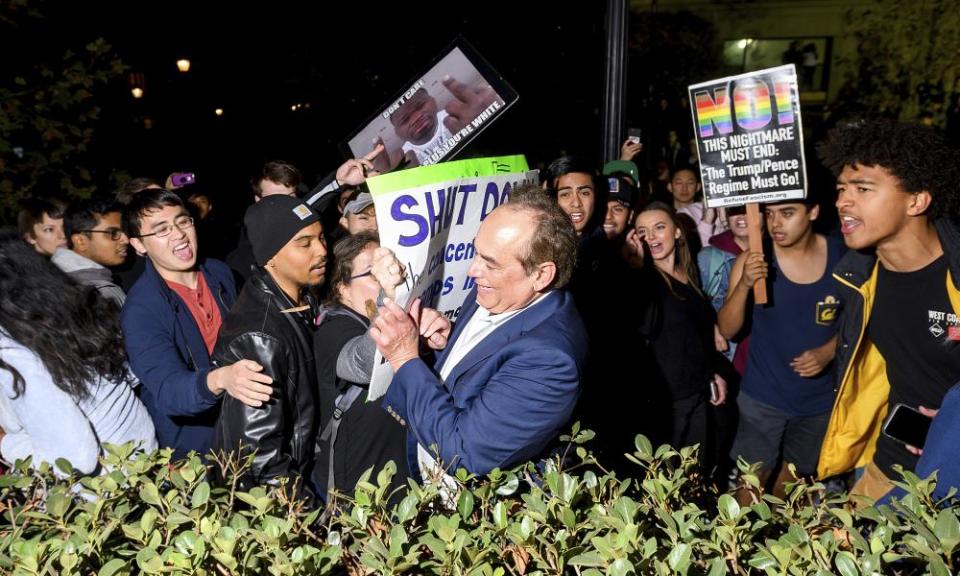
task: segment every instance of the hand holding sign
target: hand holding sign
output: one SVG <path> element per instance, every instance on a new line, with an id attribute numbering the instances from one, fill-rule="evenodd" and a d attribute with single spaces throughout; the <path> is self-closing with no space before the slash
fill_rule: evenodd
<path id="1" fill-rule="evenodd" d="M 337 170 L 335 178 L 339 184 L 344 185 L 356 186 L 365 182 L 366 178 L 374 176 L 378 174 L 374 167 L 374 161 L 385 149 L 381 141 L 371 152 L 359 159 L 350 159 L 343 163 Z"/>
<path id="2" fill-rule="evenodd" d="M 383 357 L 388 361 L 395 373 L 406 362 L 419 357 L 419 337 L 423 337 L 430 348 L 437 350 L 445 348 L 451 329 L 451 323 L 435 309 L 421 308 L 421 300 L 417 297 L 411 304 L 410 312 L 406 311 L 390 299 L 385 299 L 377 317 L 371 325 L 370 335 Z"/>
<path id="3" fill-rule="evenodd" d="M 529 171 L 525 159 L 518 155 L 457 161 L 393 172 L 367 181 L 375 203 L 382 247 L 393 252 L 376 253 L 371 265 L 383 258 L 384 271 L 376 278 L 386 285 L 398 282 L 399 274 L 405 274 L 405 280 L 396 286 L 396 296 L 389 298 L 400 303 L 417 326 L 417 336 L 422 348 L 440 349 L 446 346 L 451 322 L 455 322 L 462 312 L 463 304 L 475 285 L 468 272 L 475 255 L 474 240 L 483 218 L 508 198 L 508 191 L 523 183 L 537 183 L 537 172 Z M 376 399 L 384 394 L 392 378 L 392 364 L 382 362 L 379 355 L 371 379 L 369 398 Z M 423 306 L 416 315 L 411 312 L 415 297 L 421 297 Z M 377 322 L 370 334 L 377 335 Z M 402 263 L 402 271 L 392 267 Z"/>
<path id="4" fill-rule="evenodd" d="M 748 255 L 744 264 L 742 279 L 742 283 L 745 288 L 750 289 L 755 285 L 757 281 L 767 278 L 768 272 L 768 265 L 765 261 L 762 253 L 753 252 Z"/>
<path id="5" fill-rule="evenodd" d="M 389 363 L 394 372 L 398 371 L 406 362 L 419 358 L 419 328 L 409 314 L 391 299 L 384 299 L 384 305 L 379 309 L 377 317 L 373 320 L 369 333 L 381 354 Z"/>
<path id="6" fill-rule="evenodd" d="M 444 120 L 444 124 L 451 133 L 455 134 L 469 124 L 495 101 L 499 98 L 496 93 L 488 84 L 482 84 L 472 87 L 468 86 L 449 76 L 445 76 L 442 82 L 455 98 L 444 107 L 448 115 Z"/>
<path id="7" fill-rule="evenodd" d="M 392 151 L 386 149 L 386 146 L 382 138 L 378 137 L 373 140 L 374 151 L 379 147 L 384 147 L 384 152 L 376 156 L 372 161 L 374 170 L 379 173 L 386 173 L 390 171 L 395 164 L 394 160 L 399 161 L 398 157 L 400 156 L 399 150 Z"/>
<path id="8" fill-rule="evenodd" d="M 395 298 L 396 292 L 396 287 L 403 282 L 404 276 L 404 268 L 397 259 L 393 252 L 389 248 L 379 247 L 373 252 L 371 273 L 380 285 L 387 297 L 391 298 Z"/>
<path id="9" fill-rule="evenodd" d="M 791 64 L 695 84 L 689 87 L 689 92 L 706 206 L 712 208 L 726 206 L 747 205 L 750 252 L 762 252 L 759 203 L 806 198 L 806 182 L 799 94 L 795 67 Z M 766 303 L 766 284 L 757 282 L 754 286 L 754 303 Z"/>

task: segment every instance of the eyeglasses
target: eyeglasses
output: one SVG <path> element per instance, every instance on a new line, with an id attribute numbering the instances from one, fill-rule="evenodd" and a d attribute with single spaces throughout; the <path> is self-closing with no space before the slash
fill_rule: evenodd
<path id="1" fill-rule="evenodd" d="M 118 241 L 123 237 L 124 233 L 121 229 L 117 228 L 112 228 L 105 230 L 97 230 L 93 229 L 87 230 L 77 230 L 76 233 L 102 233 L 110 235 L 110 240 L 114 241 Z"/>
<path id="2" fill-rule="evenodd" d="M 152 236 L 157 236 L 159 239 L 170 235 L 174 228 L 175 227 L 182 231 L 192 228 L 194 224 L 194 218 L 187 216 L 180 216 L 174 220 L 173 225 L 169 224 L 165 224 L 155 229 L 154 232 L 147 234 L 140 234 L 137 238 L 142 238 Z"/>
<path id="3" fill-rule="evenodd" d="M 360 278 L 368 276 L 372 276 L 372 269 L 365 272 L 357 275 L 351 276 L 347 279 L 351 281 Z"/>

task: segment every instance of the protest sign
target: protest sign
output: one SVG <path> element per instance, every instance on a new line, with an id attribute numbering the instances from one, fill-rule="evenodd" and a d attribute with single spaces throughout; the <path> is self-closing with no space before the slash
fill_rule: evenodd
<path id="1" fill-rule="evenodd" d="M 419 297 L 423 306 L 434 308 L 454 322 L 459 316 L 463 302 L 475 284 L 467 274 L 475 253 L 473 242 L 482 221 L 498 206 L 507 201 L 511 189 L 522 183 L 538 183 L 537 171 L 529 171 L 524 156 L 501 157 L 464 160 L 400 171 L 368 179 L 367 183 L 375 203 L 381 245 L 392 250 L 406 270 L 405 282 L 397 287 L 396 302 L 407 309 L 414 298 Z M 389 364 L 383 362 L 378 352 L 367 400 L 376 399 L 384 394 L 393 376 Z"/>
<path id="2" fill-rule="evenodd" d="M 690 100 L 699 155 L 704 197 L 707 207 L 718 207 L 806 198 L 805 159 L 796 72 L 791 64 L 689 86 Z"/>
<path id="3" fill-rule="evenodd" d="M 382 141 L 386 150 L 373 161 L 377 171 L 384 173 L 400 168 L 430 165 L 452 157 L 517 100 L 517 94 L 464 39 L 459 38 L 432 65 L 392 99 L 364 125 L 353 133 L 344 144 L 351 157 L 361 158 Z"/>

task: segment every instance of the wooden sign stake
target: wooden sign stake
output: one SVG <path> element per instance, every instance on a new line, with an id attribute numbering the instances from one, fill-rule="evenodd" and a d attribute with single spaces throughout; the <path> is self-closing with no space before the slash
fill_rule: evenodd
<path id="1" fill-rule="evenodd" d="M 763 253 L 761 220 L 758 203 L 747 203 L 746 210 L 749 238 L 749 248 L 750 252 Z M 767 289 L 765 280 L 760 280 L 753 285 L 754 304 L 767 304 Z"/>

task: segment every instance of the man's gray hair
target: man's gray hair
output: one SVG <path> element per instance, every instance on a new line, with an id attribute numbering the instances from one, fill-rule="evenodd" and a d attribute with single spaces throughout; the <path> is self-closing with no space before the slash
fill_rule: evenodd
<path id="1" fill-rule="evenodd" d="M 552 262 L 556 265 L 556 275 L 548 289 L 561 289 L 569 282 L 575 268 L 579 241 L 576 231 L 568 216 L 561 210 L 555 200 L 549 197 L 541 187 L 534 184 L 522 184 L 511 190 L 507 207 L 516 210 L 530 213 L 533 217 L 536 227 L 529 243 L 520 253 L 520 261 L 525 271 L 530 275 L 541 263 Z"/>

